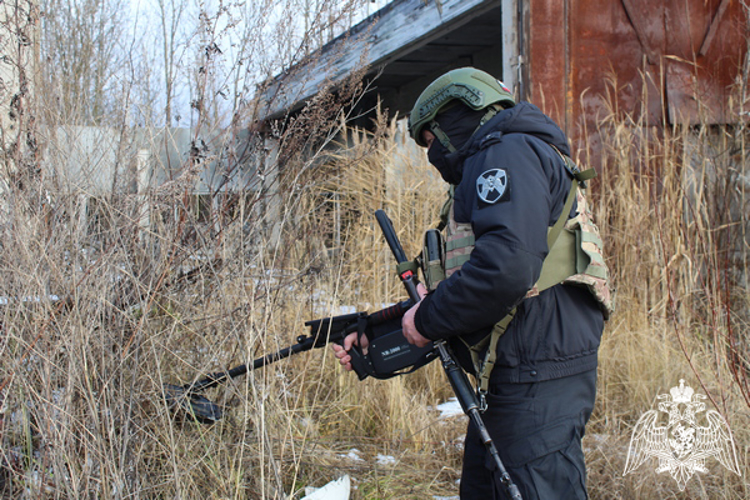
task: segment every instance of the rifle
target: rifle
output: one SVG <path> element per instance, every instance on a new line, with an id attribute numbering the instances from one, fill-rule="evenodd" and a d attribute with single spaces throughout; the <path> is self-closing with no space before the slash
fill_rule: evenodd
<path id="1" fill-rule="evenodd" d="M 401 317 L 415 302 L 406 300 L 372 313 L 360 312 L 307 321 L 304 326 L 309 327 L 309 335 L 297 336 L 297 343 L 257 359 L 250 364 L 244 364 L 228 370 L 214 373 L 198 381 L 180 386 L 166 383 L 163 388 L 163 395 L 170 409 L 184 413 L 200 423 L 213 423 L 222 418 L 222 409 L 200 393 L 236 377 L 301 352 L 323 347 L 332 342 L 343 346 L 345 336 L 355 332 L 368 338 L 368 348 L 364 351 L 354 344 L 349 352 L 353 369 L 361 381 L 369 376 L 379 379 L 385 379 L 412 372 L 436 358 L 432 347 L 421 348 L 408 344 L 401 331 Z"/>
<path id="2" fill-rule="evenodd" d="M 479 402 L 466 374 L 456 361 L 451 349 L 444 339 L 431 342 L 431 347 L 440 359 L 452 388 L 464 412 L 471 420 L 477 429 L 484 444 L 496 467 L 494 472 L 496 480 L 504 489 L 504 493 L 513 500 L 522 500 L 520 492 L 512 480 L 504 466 L 497 450 L 481 417 Z M 392 223 L 383 210 L 376 210 L 375 215 L 385 238 L 398 264 L 402 264 L 408 262 L 406 256 L 393 227 Z M 404 270 L 398 274 L 411 300 L 416 303 L 421 300 L 417 291 L 418 280 L 411 270 Z M 424 255 L 425 260 L 432 260 L 434 256 Z"/>

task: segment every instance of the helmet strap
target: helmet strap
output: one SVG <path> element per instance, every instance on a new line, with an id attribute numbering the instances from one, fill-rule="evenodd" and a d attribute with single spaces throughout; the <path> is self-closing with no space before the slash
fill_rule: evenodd
<path id="1" fill-rule="evenodd" d="M 504 109 L 501 104 L 494 104 L 489 106 L 486 113 L 482 117 L 478 125 L 472 134 L 473 135 L 475 133 L 501 110 Z"/>
<path id="2" fill-rule="evenodd" d="M 432 120 L 429 124 L 430 131 L 434 134 L 436 138 L 448 151 L 452 153 L 456 151 L 456 148 L 452 144 L 448 136 L 440 127 L 436 120 Z"/>

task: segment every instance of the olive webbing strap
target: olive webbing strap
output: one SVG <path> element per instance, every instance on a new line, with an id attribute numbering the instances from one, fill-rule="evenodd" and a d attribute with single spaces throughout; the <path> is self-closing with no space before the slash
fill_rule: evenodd
<path id="1" fill-rule="evenodd" d="M 556 222 L 548 232 L 547 239 L 548 249 L 551 251 L 565 224 L 566 223 L 576 197 L 578 185 L 575 179 L 571 179 L 571 186 L 561 213 Z"/>
<path id="2" fill-rule="evenodd" d="M 475 369 L 477 373 L 478 387 L 477 391 L 480 399 L 480 407 L 486 409 L 486 395 L 488 391 L 490 376 L 497 357 L 497 344 L 500 338 L 506 331 L 516 312 L 515 306 L 508 314 L 495 324 L 490 334 L 477 344 L 470 346 L 465 342 L 470 352 Z M 574 174 L 575 178 L 571 180 L 571 187 L 568 193 L 561 215 L 549 230 L 547 240 L 550 251 L 545 261 L 567 251 L 571 241 L 574 246 L 576 242 L 574 237 L 566 241 L 566 245 L 555 247 L 576 198 L 578 186 L 579 176 Z M 575 252 L 571 267 L 566 265 L 560 272 L 548 266 L 543 268 L 535 287 L 540 292 L 554 286 L 575 273 Z M 479 360 L 480 352 L 487 346 L 483 362 Z M 581 177 L 589 178 L 591 170 L 579 174 L 587 174 Z"/>
<path id="3" fill-rule="evenodd" d="M 496 115 L 499 111 L 503 109 L 502 105 L 498 104 L 493 104 L 487 108 L 487 112 L 481 118 L 479 123 L 472 133 L 472 136 L 485 124 Z"/>
<path id="4" fill-rule="evenodd" d="M 415 259 L 410 261 L 405 261 L 397 264 L 396 269 L 397 275 L 401 275 L 405 272 L 410 271 L 416 275 L 418 271 L 419 267 Z"/>
<path id="5" fill-rule="evenodd" d="M 448 226 L 450 215 L 450 210 L 453 203 L 456 185 L 451 184 L 447 192 L 448 198 L 444 203 L 440 211 L 440 222 L 437 227 L 438 231 L 442 231 L 446 227 Z"/>

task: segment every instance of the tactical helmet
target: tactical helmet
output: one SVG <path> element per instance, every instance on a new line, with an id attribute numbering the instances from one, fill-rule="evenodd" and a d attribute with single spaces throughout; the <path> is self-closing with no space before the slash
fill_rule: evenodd
<path id="1" fill-rule="evenodd" d="M 431 83 L 421 94 L 417 100 L 409 116 L 409 131 L 412 138 L 422 147 L 427 147 L 420 133 L 435 117 L 444 108 L 455 100 L 461 101 L 472 109 L 479 110 L 497 103 L 507 107 L 515 106 L 515 102 L 511 93 L 504 84 L 489 74 L 485 72 L 472 67 L 466 67 L 453 70 L 443 75 Z"/>

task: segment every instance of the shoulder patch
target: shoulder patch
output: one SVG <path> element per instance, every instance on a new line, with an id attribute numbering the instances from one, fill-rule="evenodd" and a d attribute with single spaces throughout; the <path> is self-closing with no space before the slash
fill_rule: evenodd
<path id="1" fill-rule="evenodd" d="M 479 199 L 488 204 L 493 204 L 507 198 L 508 188 L 508 175 L 504 169 L 493 169 L 485 172 L 478 177 L 476 183 L 477 191 Z"/>

